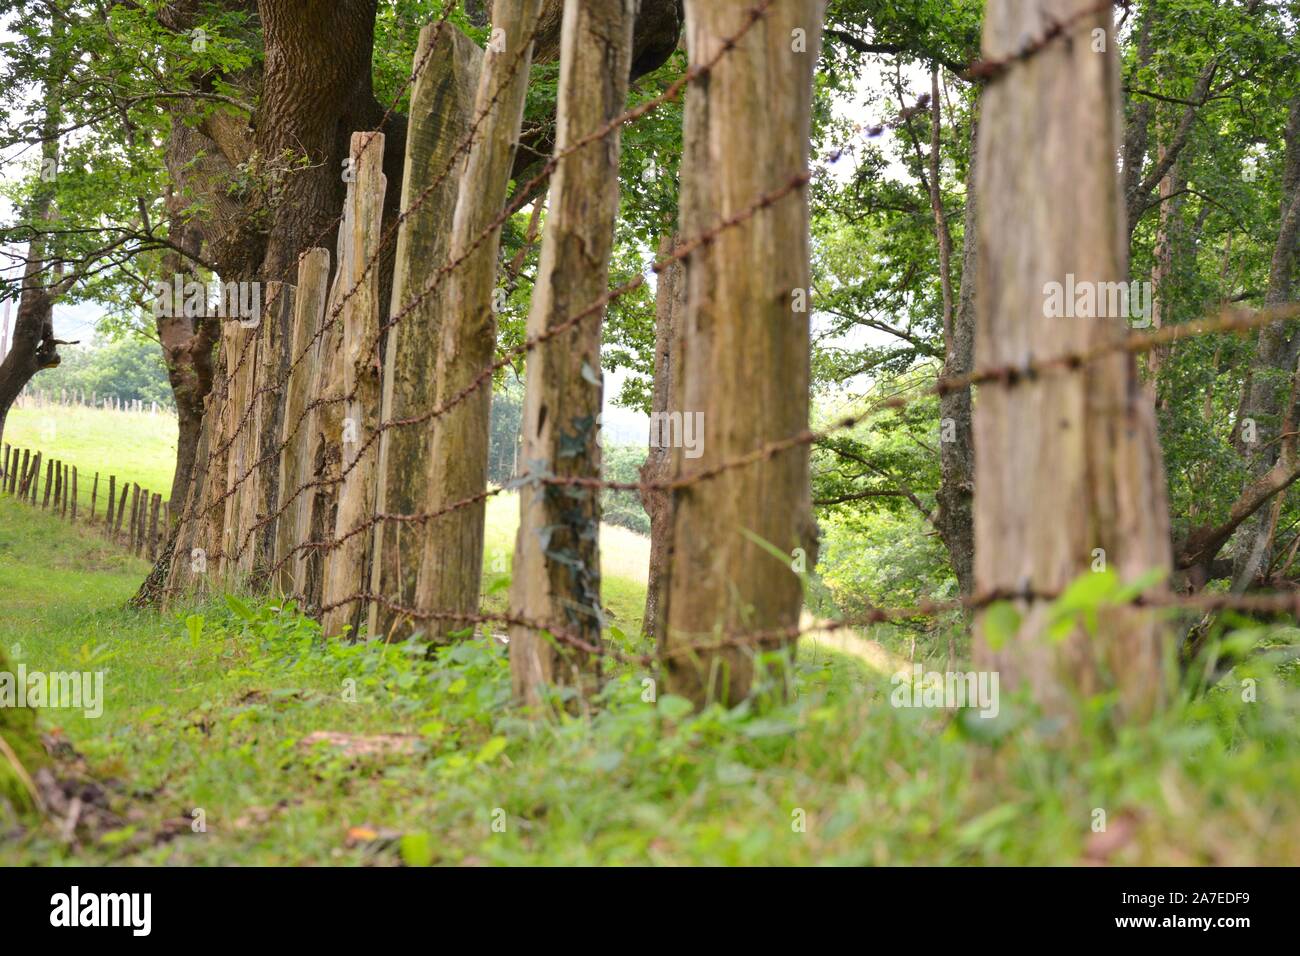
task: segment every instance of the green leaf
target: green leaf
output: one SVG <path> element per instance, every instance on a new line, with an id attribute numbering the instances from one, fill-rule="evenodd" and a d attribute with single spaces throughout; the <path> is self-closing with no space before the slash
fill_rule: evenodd
<path id="1" fill-rule="evenodd" d="M 433 862 L 434 854 L 429 833 L 419 832 L 402 835 L 400 842 L 400 853 L 404 863 L 409 866 L 418 867 L 427 867 Z"/>
<path id="2" fill-rule="evenodd" d="M 1018 631 L 1021 623 L 1021 616 L 1011 602 L 1001 601 L 992 604 L 985 610 L 982 620 L 982 625 L 985 639 L 989 647 L 995 651 L 1001 650 Z"/>
<path id="3" fill-rule="evenodd" d="M 668 720 L 679 720 L 690 714 L 694 709 L 692 702 L 684 697 L 669 694 L 658 697 L 657 704 L 659 710 Z"/>
<path id="4" fill-rule="evenodd" d="M 507 738 L 499 735 L 488 740 L 479 751 L 475 758 L 476 762 L 481 764 L 490 762 L 505 750 L 507 743 Z"/>

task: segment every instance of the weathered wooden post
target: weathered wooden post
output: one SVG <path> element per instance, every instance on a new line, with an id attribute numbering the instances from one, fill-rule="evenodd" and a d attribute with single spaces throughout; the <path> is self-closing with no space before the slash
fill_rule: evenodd
<path id="1" fill-rule="evenodd" d="M 298 263 L 298 284 L 295 298 L 291 347 L 292 359 L 297 361 L 288 374 L 280 439 L 283 446 L 278 460 L 277 509 L 280 513 L 276 523 L 273 565 L 279 568 L 276 584 L 282 593 L 295 593 L 294 568 L 304 559 L 301 553 L 293 554 L 293 550 L 307 541 L 307 520 L 312 491 L 300 489 L 312 474 L 307 453 L 311 445 L 311 413 L 307 412 L 313 370 L 319 346 L 315 340 L 323 318 L 329 287 L 330 255 L 328 249 L 314 248 L 302 253 Z M 302 355 L 310 347 L 312 355 Z"/>
<path id="2" fill-rule="evenodd" d="M 481 49 L 459 30 L 447 24 L 424 27 L 415 60 L 426 63 L 412 89 L 401 206 L 408 209 L 435 181 L 442 180 L 399 228 L 390 313 L 396 315 L 428 281 L 432 266 L 446 263 L 462 163 L 456 151 L 468 136 L 483 57 Z M 426 411 L 435 404 L 437 352 L 446 298 L 445 281 L 386 332 L 381 420 L 408 419 Z M 387 429 L 380 435 L 376 511 L 411 514 L 422 511 L 428 496 L 430 430 L 422 425 Z M 370 589 L 404 606 L 412 606 L 426 536 L 421 524 L 382 522 L 375 527 Z M 393 638 L 409 634 L 411 627 L 382 604 L 374 601 L 369 608 L 368 634 Z"/>
<path id="3" fill-rule="evenodd" d="M 77 518 L 78 498 L 78 477 L 76 465 L 71 468 L 71 487 L 72 491 L 71 498 L 71 514 L 70 519 L 74 524 Z"/>
<path id="4" fill-rule="evenodd" d="M 54 470 L 55 460 L 52 459 L 46 462 L 46 470 L 44 492 L 41 506 L 43 510 L 48 510 L 54 481 Z"/>
<path id="5" fill-rule="evenodd" d="M 600 491 L 535 483 L 520 488 L 520 520 L 512 569 L 511 614 L 599 646 L 603 638 L 599 553 Z M 618 129 L 562 157 L 551 180 L 549 205 L 527 330 L 530 340 L 547 334 L 577 310 L 598 301 L 605 292 L 619 198 L 620 135 Z M 603 393 L 600 369 L 602 309 L 575 326 L 537 344 L 528 356 L 522 430 L 524 462 L 534 477 L 600 478 L 599 420 Z M 605 127 L 624 110 L 631 63 L 632 33 L 638 6 L 637 0 L 611 0 L 603 4 L 566 3 L 562 20 L 556 154 Z M 510 657 L 514 694 L 527 703 L 541 703 L 550 683 L 567 683 L 587 693 L 596 690 L 600 658 L 548 639 L 531 627 L 510 627 Z"/>
<path id="6" fill-rule="evenodd" d="M 701 424 L 695 448 L 685 448 L 685 430 L 671 438 L 671 476 L 680 481 L 772 442 L 794 438 L 808 428 L 810 347 L 808 315 L 794 304 L 810 287 L 807 190 L 793 186 L 807 174 L 813 70 L 821 47 L 822 0 L 788 0 L 773 5 L 687 94 L 683 135 L 681 233 L 687 242 L 770 196 L 768 207 L 720 233 L 688 256 L 686 313 L 675 346 L 683 364 L 672 388 L 672 411 Z M 668 689 L 700 704 L 716 698 L 733 705 L 751 692 L 756 652 L 793 645 L 784 630 L 797 627 L 803 598 L 801 581 L 792 568 L 796 548 L 816 552 L 810 500 L 808 446 L 800 445 L 674 491 L 670 564 L 658 637 Z M 748 3 L 686 0 L 686 40 L 692 65 L 716 57 L 746 22 Z M 727 646 L 726 636 L 756 630 L 777 632 L 770 640 L 741 647 Z M 701 645 L 688 654 L 682 644 Z"/>
<path id="7" fill-rule="evenodd" d="M 93 478 L 91 500 L 91 508 L 89 518 L 89 524 L 93 525 L 95 519 L 95 515 L 97 503 L 97 496 L 99 480 L 99 472 L 96 471 Z"/>
<path id="8" fill-rule="evenodd" d="M 162 501 L 161 493 L 153 496 L 150 512 L 148 538 L 148 557 L 151 561 L 156 560 L 158 553 L 158 544 L 159 514 Z"/>
<path id="9" fill-rule="evenodd" d="M 982 93 L 977 190 L 979 199 L 976 368 L 1020 367 L 1024 362 L 1112 345 L 1129 333 L 1124 317 L 1049 318 L 1045 305 L 1051 284 L 1119 283 L 1128 278 L 1126 220 L 1116 168 L 1122 108 L 1111 13 L 1084 0 L 989 0 L 984 21 L 983 54 L 990 62 L 1014 57 L 1028 38 L 1041 36 L 1049 23 L 1068 24 L 1066 32 L 995 77 Z M 1150 395 L 1141 385 L 1133 354 L 1117 350 L 1079 370 L 982 388 L 975 406 L 975 593 L 1002 591 L 1053 595 L 1099 562 L 1126 581 L 1171 568 L 1170 528 L 1163 471 Z M 1139 719 L 1151 714 L 1165 696 L 1163 625 L 1159 610 L 1129 606 L 1100 610 L 1095 634 L 1082 627 L 1059 641 L 1047 635 L 1049 599 L 1020 601 L 1021 618 L 1015 633 L 992 641 L 985 612 L 976 616 L 975 658 L 979 667 L 998 672 L 1005 693 L 1024 686 L 1048 713 L 1067 718 L 1077 715 L 1077 700 L 1117 688 L 1123 715 Z M 1089 42 L 1101 30 L 1102 44 Z"/>
<path id="10" fill-rule="evenodd" d="M 109 480 L 105 522 L 106 536 L 112 538 L 114 515 L 115 499 L 116 477 L 110 474 Z"/>
<path id="11" fill-rule="evenodd" d="M 374 515 L 376 478 L 377 440 L 372 440 L 379 422 L 380 391 L 379 372 L 379 269 L 366 266 L 379 249 L 386 179 L 382 172 L 384 139 L 381 133 L 353 133 L 351 155 L 355 163 L 355 189 L 348 194 L 354 203 L 354 215 L 349 218 L 353 254 L 348 257 L 345 290 L 353 290 L 343 309 L 342 383 L 344 394 L 353 396 L 346 404 L 341 433 L 342 475 L 334 533 L 337 544 L 326 552 L 322 596 L 322 632 L 327 636 L 342 634 L 346 626 L 355 635 L 365 609 L 363 602 L 351 602 L 331 607 L 351 594 L 367 590 L 372 528 L 353 533 Z"/>
<path id="12" fill-rule="evenodd" d="M 494 34 L 501 42 L 490 45 L 484 59 L 475 104 L 475 116 L 483 117 L 477 138 L 468 153 L 454 213 L 450 252 L 459 267 L 447 276 L 447 306 L 442 328 L 435 387 L 435 407 L 448 409 L 431 423 L 427 509 L 430 513 L 483 494 L 486 489 L 491 390 L 483 374 L 496 352 L 496 323 L 492 305 L 500 238 L 499 228 L 480 238 L 503 208 L 522 117 L 531 59 L 530 43 L 541 7 L 541 0 L 496 0 L 493 7 Z M 479 606 L 484 538 L 485 506 L 482 500 L 450 510 L 429 522 L 416 592 L 419 606 L 444 612 L 476 614 Z M 426 633 L 435 643 L 464 628 L 467 621 L 446 618 L 428 621 Z M 477 382 L 477 390 L 465 400 L 456 397 Z"/>

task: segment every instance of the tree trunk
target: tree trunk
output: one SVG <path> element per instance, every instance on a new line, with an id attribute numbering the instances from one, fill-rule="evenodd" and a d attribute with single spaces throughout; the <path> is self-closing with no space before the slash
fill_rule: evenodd
<path id="1" fill-rule="evenodd" d="M 1244 407 L 1245 417 L 1255 421 L 1255 442 L 1243 442 L 1248 473 L 1245 491 L 1246 498 L 1261 479 L 1272 470 L 1279 459 L 1282 423 L 1291 413 L 1284 403 L 1288 384 L 1300 358 L 1300 333 L 1293 323 L 1278 323 L 1261 328 Z M 1272 256 L 1265 307 L 1280 306 L 1292 298 L 1292 274 L 1300 231 L 1300 94 L 1291 101 L 1285 136 L 1286 147 L 1279 229 Z M 1233 591 L 1243 592 L 1270 563 L 1279 510 L 1271 507 L 1246 520 L 1235 555 Z"/>
<path id="2" fill-rule="evenodd" d="M 512 614 L 571 634 L 596 647 L 602 640 L 599 549 L 600 489 L 525 483 L 520 490 L 520 519 L 512 571 Z M 616 131 L 563 157 L 555 173 L 527 329 L 530 339 L 544 335 L 605 294 L 619 198 L 620 133 Z M 600 478 L 599 420 L 603 396 L 600 359 L 602 311 L 536 346 L 528 356 L 522 425 L 524 461 L 532 476 Z M 601 4 L 567 3 L 564 11 L 556 144 L 557 152 L 601 129 L 624 110 L 636 0 L 610 0 Z M 510 656 L 514 694 L 529 705 L 543 702 L 548 684 L 561 683 L 594 692 L 599 676 L 599 656 L 551 641 L 530 627 L 510 627 Z"/>
<path id="3" fill-rule="evenodd" d="M 687 482 L 702 470 L 804 432 L 808 428 L 810 349 L 808 314 L 794 309 L 794 290 L 810 285 L 807 192 L 798 189 L 781 197 L 753 217 L 725 229 L 689 256 L 686 313 L 675 344 L 682 364 L 673 384 L 672 409 L 704 423 L 702 447 L 671 449 L 672 477 Z M 670 563 L 658 637 L 667 689 L 701 705 L 716 698 L 733 705 L 750 694 L 757 652 L 793 645 L 782 635 L 738 647 L 720 641 L 739 632 L 796 629 L 802 602 L 802 583 L 791 567 L 794 549 L 813 547 L 808 446 L 800 444 L 775 455 L 674 490 Z M 820 49 L 822 0 L 793 0 L 771 6 L 687 97 L 683 137 L 681 231 L 688 239 L 706 232 L 807 172 L 812 77 Z M 687 0 L 686 43 L 694 66 L 712 59 L 744 25 L 749 4 L 740 0 Z"/>
<path id="4" fill-rule="evenodd" d="M 940 486 L 936 497 L 939 509 L 936 523 L 949 556 L 961 593 L 968 596 L 974 589 L 974 447 L 973 443 L 971 389 L 967 388 L 942 393 L 939 400 L 940 432 Z M 972 119 L 971 156 L 965 199 L 961 285 L 950 337 L 946 336 L 943 376 L 947 377 L 964 375 L 971 371 L 974 351 L 976 312 L 978 196 L 976 180 L 978 141 L 978 120 Z"/>
<path id="5" fill-rule="evenodd" d="M 1014 55 L 1057 22 L 1068 30 L 1010 68 L 983 93 L 978 173 L 980 294 L 977 298 L 977 367 L 1013 366 L 1124 339 L 1128 331 L 1123 317 L 1048 318 L 1044 304 L 1050 282 L 1118 282 L 1127 278 L 1124 210 L 1114 164 L 1118 145 L 1119 89 L 1110 12 L 1088 13 L 1090 0 L 988 0 L 982 54 L 991 61 Z M 1101 560 L 1125 582 L 1170 566 L 1168 514 L 1154 415 L 1131 354 L 1117 350 L 1079 370 L 984 388 L 974 412 L 976 447 L 975 579 L 977 593 L 1030 590 L 1034 595 L 1059 592 Z M 1019 628 L 1003 642 L 992 640 L 986 612 L 977 615 L 976 662 L 999 673 L 1008 692 L 1025 686 L 1047 713 L 1070 718 L 1077 699 L 1116 688 L 1122 715 L 1135 720 L 1150 715 L 1165 696 L 1162 651 L 1166 630 L 1154 611 L 1130 606 L 1101 612 L 1095 637 L 1080 627 L 1059 642 L 1046 635 L 1048 601 L 1024 600 Z M 1103 29 L 1104 52 L 1095 52 L 1095 29 Z"/>
<path id="6" fill-rule="evenodd" d="M 528 81 L 531 52 L 520 52 L 532 34 L 542 0 L 495 0 L 492 21 L 503 33 L 503 42 L 486 53 L 475 103 L 475 116 L 484 116 L 474 145 L 470 148 L 461 181 L 451 236 L 451 259 L 461 263 L 447 278 L 447 304 L 436 371 L 436 407 L 448 410 L 431 422 L 428 511 L 435 511 L 478 497 L 471 505 L 458 507 L 428 522 L 424 553 L 415 589 L 420 606 L 441 614 L 478 613 L 484 541 L 484 525 L 491 396 L 490 379 L 482 379 L 496 349 L 496 320 L 491 306 L 501 229 L 493 229 L 484 242 L 478 239 L 504 208 L 515 143 L 518 139 Z M 430 619 L 426 636 L 436 643 L 466 626 L 465 619 Z"/>

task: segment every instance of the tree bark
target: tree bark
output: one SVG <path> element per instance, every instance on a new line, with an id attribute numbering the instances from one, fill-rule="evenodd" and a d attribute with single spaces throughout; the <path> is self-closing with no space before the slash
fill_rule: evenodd
<path id="1" fill-rule="evenodd" d="M 807 192 L 797 189 L 751 218 L 724 230 L 688 257 L 686 313 L 676 343 L 682 371 L 674 380 L 672 410 L 702 415 L 704 434 L 698 457 L 687 458 L 683 446 L 671 449 L 673 478 L 686 482 L 703 470 L 808 429 L 810 344 L 808 314 L 794 309 L 794 290 L 810 286 Z M 739 633 L 797 628 L 802 600 L 802 583 L 791 567 L 794 549 L 815 550 L 807 446 L 801 443 L 774 456 L 674 490 L 670 565 L 658 637 L 667 689 L 700 705 L 714 699 L 733 705 L 751 693 L 757 652 L 790 647 L 793 640 L 781 635 L 739 647 L 724 640 Z M 786 185 L 807 169 L 812 79 L 818 55 L 824 4 L 819 0 L 794 0 L 771 6 L 692 91 L 686 102 L 683 140 L 681 232 L 687 238 L 702 234 Z M 686 6 L 687 47 L 692 65 L 709 61 L 743 26 L 750 5 L 742 0 L 689 0 Z"/>
<path id="2" fill-rule="evenodd" d="M 961 594 L 970 595 L 974 588 L 974 446 L 973 442 L 971 388 L 944 392 L 939 398 L 940 433 L 940 486 L 937 494 L 938 512 L 936 523 L 949 556 Z M 978 119 L 972 119 L 971 138 L 971 159 L 965 197 L 961 285 L 950 333 L 946 338 L 943 376 L 952 377 L 968 374 L 972 368 L 975 341 L 977 268 L 978 190 L 976 182 L 978 139 Z"/>
<path id="3" fill-rule="evenodd" d="M 525 483 L 520 489 L 520 521 L 512 567 L 512 615 L 571 634 L 596 647 L 603 639 L 599 553 L 600 489 Z M 605 294 L 619 202 L 620 134 L 617 130 L 563 157 L 553 178 L 538 270 L 527 327 L 529 338 L 544 335 Z M 603 395 L 600 360 L 602 311 L 536 346 L 528 356 L 522 430 L 524 467 L 535 477 L 600 478 L 599 420 Z M 564 7 L 556 147 L 558 152 L 605 126 L 624 110 L 637 0 L 610 0 L 602 4 L 567 3 Z M 514 695 L 530 705 L 545 701 L 547 685 L 560 682 L 585 692 L 595 691 L 599 676 L 599 656 L 553 642 L 531 627 L 510 627 L 510 657 Z"/>
<path id="4" fill-rule="evenodd" d="M 1110 12 L 1087 13 L 1091 0 L 988 0 L 982 53 L 990 61 L 1013 55 L 1055 23 L 1071 25 L 1068 32 L 1015 64 L 983 93 L 978 181 L 980 293 L 977 297 L 977 368 L 1010 366 L 1119 341 L 1128 334 L 1124 318 L 1048 318 L 1043 306 L 1049 282 L 1117 282 L 1127 278 L 1125 217 L 1114 161 L 1118 145 L 1119 89 Z M 974 412 L 976 448 L 975 576 L 977 593 L 1028 590 L 1035 594 L 1056 594 L 1100 560 L 1123 581 L 1170 568 L 1168 512 L 1153 413 L 1130 353 L 1117 351 L 1067 374 L 1041 376 L 983 389 Z M 1077 716 L 1075 700 L 1116 688 L 1121 716 L 1138 721 L 1152 714 L 1165 696 L 1162 648 L 1167 630 L 1153 611 L 1129 606 L 1101 611 L 1095 637 L 1080 627 L 1058 642 L 1046 635 L 1049 601 L 1022 600 L 1020 626 L 1004 642 L 991 640 L 987 611 L 976 615 L 976 660 L 981 668 L 1000 672 L 1004 689 L 1026 688 L 1047 713 L 1069 720 Z M 1094 29 L 1104 29 L 1105 52 L 1096 52 L 1090 38 Z"/>
<path id="5" fill-rule="evenodd" d="M 1248 474 L 1242 504 L 1279 460 L 1284 420 L 1291 417 L 1291 408 L 1286 399 L 1287 386 L 1300 358 L 1300 333 L 1294 323 L 1277 322 L 1261 328 L 1243 405 L 1244 417 L 1255 421 L 1255 442 L 1242 442 Z M 1291 99 L 1285 135 L 1286 149 L 1278 233 L 1271 258 L 1269 284 L 1265 297 L 1265 308 L 1282 305 L 1292 299 L 1292 276 L 1300 233 L 1300 94 Z M 1234 560 L 1233 591 L 1244 591 L 1270 562 L 1279 509 L 1273 507 L 1246 520 Z"/>

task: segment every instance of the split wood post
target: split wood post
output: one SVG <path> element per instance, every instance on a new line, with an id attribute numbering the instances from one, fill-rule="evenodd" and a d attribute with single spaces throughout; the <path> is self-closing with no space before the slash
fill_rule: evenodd
<path id="1" fill-rule="evenodd" d="M 275 585 L 281 593 L 295 594 L 294 573 L 304 555 L 294 550 L 307 541 L 307 525 L 313 489 L 302 487 L 311 476 L 308 452 L 311 442 L 312 413 L 307 411 L 315 356 L 318 351 L 317 335 L 323 319 L 329 288 L 330 253 L 326 248 L 314 248 L 306 251 L 299 258 L 290 348 L 292 365 L 287 378 L 280 436 L 282 447 L 278 460 L 276 523 L 272 566 L 278 568 Z"/>
<path id="2" fill-rule="evenodd" d="M 110 474 L 109 480 L 108 493 L 108 497 L 106 505 L 106 513 L 105 524 L 107 536 L 111 539 L 114 519 L 116 477 Z"/>
<path id="3" fill-rule="evenodd" d="M 281 518 L 277 513 L 282 449 L 277 451 L 282 435 L 286 398 L 285 382 L 289 372 L 291 357 L 289 352 L 296 308 L 297 288 L 292 284 L 269 282 L 260 328 L 258 375 L 259 385 L 257 389 L 251 426 L 254 434 L 256 467 L 249 481 L 250 530 L 241 537 L 240 547 L 244 549 L 240 559 L 240 568 L 246 574 L 255 574 L 259 588 L 270 585 L 264 574 L 273 564 L 277 528 Z"/>
<path id="4" fill-rule="evenodd" d="M 810 287 L 807 188 L 791 188 L 807 172 L 813 71 L 820 48 L 823 0 L 790 0 L 773 5 L 687 94 L 683 135 L 681 233 L 688 238 L 703 234 L 767 196 L 782 194 L 763 209 L 694 251 L 687 262 L 687 306 L 675 345 L 683 363 L 673 386 L 672 411 L 683 419 L 682 432 L 672 437 L 671 476 L 680 481 L 770 443 L 794 438 L 808 429 L 810 357 L 809 318 L 795 303 Z M 800 577 L 791 569 L 797 550 L 816 551 L 810 499 L 808 445 L 800 445 L 673 492 L 671 557 L 658 637 L 667 689 L 700 705 L 715 699 L 732 705 L 747 697 L 753 684 L 756 652 L 792 646 L 790 637 L 731 647 L 721 640 L 729 634 L 797 628 L 803 596 Z M 749 3 L 686 0 L 686 40 L 692 65 L 715 58 L 746 22 Z M 695 448 L 684 448 L 687 424 L 697 424 Z"/>
<path id="5" fill-rule="evenodd" d="M 454 212 L 450 251 L 459 268 L 447 275 L 447 306 L 442 327 L 435 386 L 435 407 L 448 409 L 431 423 L 427 509 L 432 512 L 480 496 L 474 504 L 452 509 L 427 523 L 425 546 L 416 588 L 417 602 L 423 609 L 477 615 L 480 598 L 484 531 L 491 390 L 491 376 L 486 374 L 496 350 L 496 323 L 492 305 L 500 238 L 499 227 L 480 242 L 480 236 L 502 211 L 521 124 L 532 51 L 524 46 L 535 31 L 541 0 L 495 0 L 493 7 L 494 36 L 502 42 L 488 46 L 475 99 L 475 117 L 482 117 L 477 137 L 468 153 Z M 442 642 L 468 624 L 465 619 L 443 618 L 428 621 L 425 635 L 434 642 Z M 473 388 L 467 398 L 458 395 Z"/>
<path id="6" fill-rule="evenodd" d="M 127 486 L 131 484 L 133 488 L 132 497 L 132 514 L 134 514 L 135 500 L 138 493 L 138 487 L 129 482 L 123 484 L 118 503 L 117 513 L 113 530 L 113 540 L 117 541 L 121 541 L 121 533 L 126 513 L 126 508 Z"/>
<path id="7" fill-rule="evenodd" d="M 78 474 L 76 466 L 72 466 L 71 471 L 71 512 L 70 519 L 74 524 L 77 518 L 78 498 Z"/>
<path id="8" fill-rule="evenodd" d="M 63 466 L 60 460 L 56 459 L 51 462 L 54 472 L 54 491 L 52 500 L 53 508 L 56 513 L 60 510 L 63 488 Z"/>
<path id="9" fill-rule="evenodd" d="M 982 94 L 977 193 L 980 197 L 976 368 L 1005 367 L 1114 344 L 1129 334 L 1123 317 L 1049 318 L 1048 295 L 1068 283 L 1103 290 L 1128 278 L 1125 215 L 1115 163 L 1123 117 L 1111 10 L 1097 10 L 1090 0 L 988 0 L 982 51 L 987 60 L 1012 59 Z M 1171 568 L 1170 529 L 1162 464 L 1149 392 L 1142 388 L 1133 354 L 1117 350 L 1077 371 L 981 389 L 975 408 L 975 592 L 1056 593 L 1101 564 L 1124 581 Z M 1019 602 L 1018 627 L 993 639 L 986 610 L 976 615 L 976 666 L 999 673 L 1004 693 L 1024 687 L 1047 713 L 1069 721 L 1077 718 L 1079 701 L 1118 689 L 1120 716 L 1140 720 L 1152 714 L 1166 694 L 1163 654 L 1167 631 L 1157 610 L 1127 606 L 1100 610 L 1094 633 L 1081 624 L 1061 640 L 1047 634 L 1049 600 Z M 1028 58 L 1015 59 L 1028 37 L 1040 36 L 1052 23 L 1067 24 L 1068 36 L 1057 36 Z"/>
<path id="10" fill-rule="evenodd" d="M 38 451 L 35 455 L 33 461 L 31 477 L 28 490 L 29 494 L 29 501 L 32 507 L 36 507 L 40 488 L 40 479 L 41 473 L 42 453 Z"/>
<path id="11" fill-rule="evenodd" d="M 379 366 L 379 269 L 368 264 L 379 251 L 386 180 L 382 171 L 384 136 L 378 133 L 359 132 L 352 135 L 351 150 L 355 170 L 354 213 L 349 220 L 353 253 L 349 258 L 345 289 L 353 291 L 340 316 L 343 322 L 342 381 L 344 395 L 353 396 L 345 404 L 341 442 L 342 475 L 334 533 L 335 546 L 326 551 L 322 595 L 322 631 L 327 637 L 343 634 L 346 627 L 354 637 L 365 612 L 365 603 L 359 601 L 337 604 L 349 595 L 368 589 L 372 527 L 357 531 L 374 518 L 380 394 Z"/>
<path id="12" fill-rule="evenodd" d="M 481 48 L 456 28 L 430 24 L 422 30 L 415 62 L 425 62 L 411 93 L 401 207 L 410 209 L 417 196 L 424 198 L 420 207 L 401 224 L 398 234 L 390 314 L 396 316 L 430 280 L 431 268 L 446 263 L 462 163 L 456 151 L 469 133 L 483 56 Z M 434 407 L 437 357 L 447 285 L 445 280 L 386 332 L 381 421 L 414 417 Z M 429 477 L 429 427 L 419 425 L 387 429 L 380 435 L 376 511 L 411 514 L 425 510 Z M 412 606 L 425 540 L 424 525 L 382 521 L 375 528 L 369 590 L 404 606 Z M 370 603 L 367 634 L 392 639 L 408 636 L 412 627 L 382 603 Z M 422 193 L 438 179 L 442 182 L 425 198 Z"/>
<path id="13" fill-rule="evenodd" d="M 21 485 L 17 488 L 18 497 L 23 497 L 27 491 L 28 474 L 30 462 L 30 449 L 24 449 L 23 452 L 21 465 L 17 477 L 21 480 Z"/>
<path id="14" fill-rule="evenodd" d="M 66 519 L 68 515 L 69 505 L 69 494 L 71 487 L 71 466 L 65 463 L 62 467 L 63 469 L 63 480 L 61 510 L 61 517 Z"/>
<path id="15" fill-rule="evenodd" d="M 162 501 L 162 494 L 154 494 L 150 511 L 148 541 L 148 558 L 152 561 L 157 559 L 159 538 L 158 534 L 159 526 L 159 513 Z"/>
<path id="16" fill-rule="evenodd" d="M 99 472 L 96 471 L 92 482 L 91 507 L 89 518 L 89 524 L 93 525 L 94 523 L 97 504 L 97 496 L 99 480 Z"/>
<path id="17" fill-rule="evenodd" d="M 133 552 L 135 548 L 138 522 L 138 514 L 140 491 L 139 483 L 132 483 L 131 506 L 131 512 L 125 542 L 129 552 Z"/>
<path id="18" fill-rule="evenodd" d="M 7 442 L 4 446 L 4 466 L 3 473 L 0 473 L 0 488 L 6 488 L 9 480 L 11 452 L 11 447 Z"/>
<path id="19" fill-rule="evenodd" d="M 43 510 L 48 510 L 51 498 L 54 481 L 54 470 L 55 460 L 52 459 L 46 462 L 46 471 L 44 491 L 41 506 Z"/>
<path id="20" fill-rule="evenodd" d="M 320 336 L 317 342 L 309 388 L 311 408 L 304 424 L 308 433 L 308 453 L 304 461 L 312 485 L 306 505 L 304 547 L 294 565 L 294 593 L 308 613 L 318 613 L 321 603 L 326 553 L 317 544 L 333 537 L 336 522 L 343 425 L 342 398 L 343 298 L 350 287 L 343 281 L 355 271 L 351 265 L 353 232 L 350 222 L 354 214 L 356 179 L 354 175 L 348 183 L 335 252 L 335 279 L 331 286 Z"/>
<path id="21" fill-rule="evenodd" d="M 526 482 L 520 489 L 520 519 L 512 569 L 511 614 L 572 635 L 595 647 L 603 641 L 599 548 L 600 491 Z M 562 157 L 553 176 L 538 270 L 527 325 L 528 338 L 538 339 L 605 294 L 619 198 L 620 133 L 616 130 Z M 573 327 L 540 342 L 528 356 L 522 425 L 524 462 L 535 477 L 600 478 L 599 418 L 602 406 L 601 351 L 602 308 Z M 563 11 L 555 151 L 559 152 L 601 130 L 624 110 L 631 63 L 632 34 L 638 6 L 637 0 L 610 0 L 603 4 L 567 3 Z M 546 638 L 532 627 L 511 626 L 509 649 L 514 695 L 530 705 L 545 702 L 547 685 L 561 683 L 594 693 L 599 679 L 599 657 Z"/>

